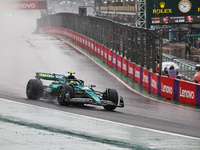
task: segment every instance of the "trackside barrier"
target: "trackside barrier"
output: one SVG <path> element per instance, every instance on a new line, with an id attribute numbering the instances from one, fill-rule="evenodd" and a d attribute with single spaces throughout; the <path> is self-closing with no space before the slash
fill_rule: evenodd
<path id="1" fill-rule="evenodd" d="M 108 48 L 84 36 L 67 29 L 61 28 L 43 27 L 41 31 L 41 33 L 50 34 L 62 35 L 68 38 L 74 42 L 74 44 L 82 48 L 90 54 L 99 58 L 106 64 L 115 69 L 119 71 L 125 75 L 138 83 L 139 83 L 151 92 L 173 100 L 180 103 L 183 103 L 195 106 L 200 106 L 200 85 L 190 82 L 182 80 L 170 78 L 168 77 L 152 73 L 147 70 L 146 69 L 139 66 L 130 61 Z"/>

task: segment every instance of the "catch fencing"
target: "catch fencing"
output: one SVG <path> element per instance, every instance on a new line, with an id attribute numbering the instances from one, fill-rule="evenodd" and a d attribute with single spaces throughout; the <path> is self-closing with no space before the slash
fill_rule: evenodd
<path id="1" fill-rule="evenodd" d="M 150 30 L 139 28 L 132 27 L 115 22 L 111 20 L 89 16 L 79 16 L 78 14 L 62 13 L 57 14 L 45 16 L 37 20 L 38 27 L 43 27 L 47 26 L 56 27 L 60 27 L 68 29 L 78 33 L 87 37 L 105 46 L 118 54 L 123 57 L 155 73 L 156 71 L 156 62 L 162 62 L 162 42 L 160 34 L 154 30 Z M 161 74 L 161 67 L 159 72 Z"/>

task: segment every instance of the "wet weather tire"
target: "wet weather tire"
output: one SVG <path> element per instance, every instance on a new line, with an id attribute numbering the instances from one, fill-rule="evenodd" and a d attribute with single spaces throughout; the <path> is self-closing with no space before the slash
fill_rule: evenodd
<path id="1" fill-rule="evenodd" d="M 65 105 L 66 106 L 70 104 L 70 102 L 68 102 L 67 103 L 66 98 L 73 98 L 74 96 L 74 90 L 72 86 L 68 85 L 61 85 L 59 88 L 57 96 L 58 103 L 61 105 Z M 68 97 L 65 96 L 68 95 Z"/>
<path id="2" fill-rule="evenodd" d="M 40 99 L 42 97 L 44 88 L 42 81 L 38 79 L 30 79 L 27 84 L 26 90 L 26 94 L 29 99 Z"/>
<path id="3" fill-rule="evenodd" d="M 106 89 L 106 99 L 111 101 L 116 105 L 118 104 L 118 94 L 116 90 L 114 89 Z M 110 105 L 106 105 L 108 106 L 103 106 L 105 110 L 107 110 L 111 111 L 117 108 L 116 107 L 116 106 Z"/>

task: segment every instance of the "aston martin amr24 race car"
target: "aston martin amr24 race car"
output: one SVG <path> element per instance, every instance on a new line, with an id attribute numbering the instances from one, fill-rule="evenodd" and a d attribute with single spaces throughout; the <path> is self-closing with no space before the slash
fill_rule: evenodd
<path id="1" fill-rule="evenodd" d="M 105 110 L 109 110 L 111 111 L 115 109 L 117 108 L 115 107 L 124 107 L 123 97 L 118 98 L 118 94 L 116 90 L 115 89 L 107 88 L 102 92 L 96 91 L 92 88 L 97 87 L 94 85 L 86 86 L 84 85 L 84 81 L 76 78 L 73 74 L 76 74 L 73 72 L 68 72 L 69 74 L 68 76 L 57 74 L 45 73 L 37 72 L 35 78 L 36 79 L 30 79 L 27 84 L 26 90 L 26 94 L 29 99 L 38 99 L 42 98 L 49 99 L 56 98 L 59 104 L 61 105 L 82 104 L 90 104 L 94 105 L 103 106 Z M 54 81 L 48 86 L 45 86 L 41 80 L 41 79 L 46 80 L 50 80 Z"/>

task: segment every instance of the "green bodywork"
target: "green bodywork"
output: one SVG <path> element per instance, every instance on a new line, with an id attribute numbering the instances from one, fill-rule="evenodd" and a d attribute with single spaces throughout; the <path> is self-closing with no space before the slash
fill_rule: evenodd
<path id="1" fill-rule="evenodd" d="M 43 73 L 36 73 L 36 76 L 39 78 L 47 80 L 55 80 L 55 81 L 51 83 L 48 87 L 46 87 L 45 91 L 47 95 L 53 96 L 57 96 L 57 94 L 59 87 L 63 84 L 67 84 L 71 85 L 74 89 L 75 94 L 75 98 L 77 97 L 88 98 L 92 98 L 94 101 L 99 102 L 101 101 L 99 97 L 92 89 L 87 86 L 84 86 L 84 82 L 81 80 L 76 79 L 72 74 L 74 74 L 74 72 L 67 72 L 71 74 L 68 76 L 61 75 L 57 74 Z M 71 81 L 75 81 L 79 84 L 77 85 L 70 84 Z"/>

